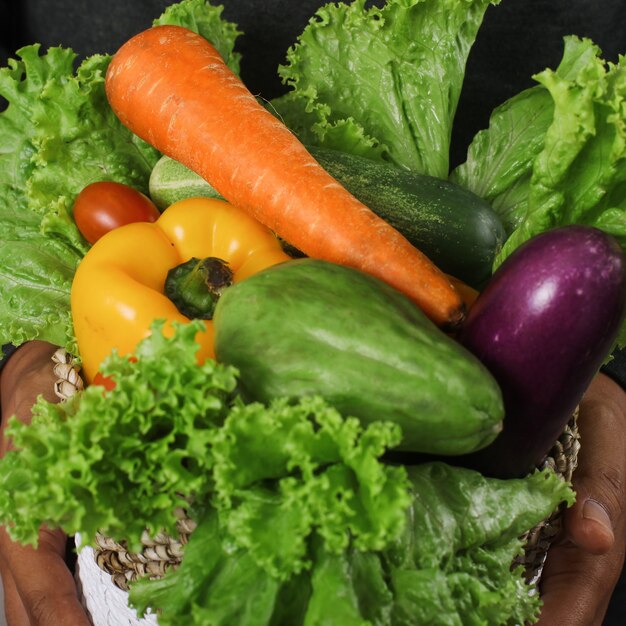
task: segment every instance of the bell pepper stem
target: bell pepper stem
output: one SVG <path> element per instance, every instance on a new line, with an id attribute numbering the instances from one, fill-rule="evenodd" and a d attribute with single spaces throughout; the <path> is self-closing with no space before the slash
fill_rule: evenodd
<path id="1" fill-rule="evenodd" d="M 193 258 L 169 270 L 165 283 L 165 294 L 175 305 L 182 314 L 191 319 L 212 319 L 216 304 L 223 291 L 233 283 L 233 272 L 225 261 L 216 257 L 208 257 L 204 259 Z"/>

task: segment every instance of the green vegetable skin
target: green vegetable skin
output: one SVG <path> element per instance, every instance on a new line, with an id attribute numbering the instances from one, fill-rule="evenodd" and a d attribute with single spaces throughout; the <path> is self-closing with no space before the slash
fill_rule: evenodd
<path id="1" fill-rule="evenodd" d="M 149 183 L 149 193 L 152 200 L 161 211 L 180 200 L 195 197 L 221 198 L 220 194 L 204 179 L 181 163 L 164 154 L 159 160 L 151 171 Z"/>
<path id="2" fill-rule="evenodd" d="M 234 365 L 241 373 L 240 385 L 245 397 L 263 401 L 282 396 L 297 398 L 319 394 L 345 415 L 355 416 L 365 423 L 388 419 L 400 425 L 404 436 L 399 448 L 412 451 L 445 454 L 460 454 L 486 446 L 499 433 L 503 411 L 500 390 L 487 370 L 466 350 L 439 330 L 405 297 L 376 279 L 352 269 L 312 259 L 300 259 L 275 266 L 229 288 L 219 300 L 214 317 L 217 361 Z"/>

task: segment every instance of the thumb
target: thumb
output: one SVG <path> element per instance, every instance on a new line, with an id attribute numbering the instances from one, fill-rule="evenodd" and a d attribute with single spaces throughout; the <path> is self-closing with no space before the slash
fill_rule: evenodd
<path id="1" fill-rule="evenodd" d="M 576 481 L 574 486 L 577 494 L 577 500 L 573 507 L 566 511 L 564 523 L 567 539 L 580 548 L 593 554 L 602 554 L 607 552 L 613 547 L 615 540 L 614 520 L 618 519 L 620 514 L 620 504 L 617 500 L 618 491 L 606 473 L 595 477 Z"/>
<path id="2" fill-rule="evenodd" d="M 539 625 L 546 626 L 566 623 L 570 626 L 600 626 L 624 562 L 624 545 L 626 537 L 626 516 L 623 511 L 626 501 L 626 395 L 618 385 L 606 376 L 598 375 L 581 402 L 578 422 L 582 446 L 579 455 L 579 463 L 572 480 L 577 499 L 575 504 L 564 512 L 563 537 L 550 548 L 541 579 L 541 594 L 544 605 Z"/>
<path id="3" fill-rule="evenodd" d="M 626 439 L 623 435 L 623 405 L 624 393 L 620 388 L 618 394 L 611 388 L 613 381 L 602 379 L 592 387 L 582 403 L 579 423 L 581 439 L 583 443 L 578 467 L 573 478 L 573 486 L 576 493 L 576 503 L 563 515 L 566 538 L 580 548 L 594 554 L 603 554 L 614 546 L 616 532 L 620 532 L 623 523 L 626 462 Z"/>

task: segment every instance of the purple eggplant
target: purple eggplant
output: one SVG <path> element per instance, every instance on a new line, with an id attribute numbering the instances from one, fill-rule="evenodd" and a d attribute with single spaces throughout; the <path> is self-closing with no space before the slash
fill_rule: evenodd
<path id="1" fill-rule="evenodd" d="M 471 310 L 459 336 L 459 341 L 479 358 L 497 380 L 503 393 L 505 416 L 502 433 L 487 448 L 462 458 L 462 462 L 488 475 L 505 478 L 524 475 L 539 463 L 560 435 L 593 378 L 613 346 L 626 311 L 626 259 L 616 240 L 605 232 L 592 227 L 571 225 L 544 232 L 523 244 L 499 267 Z"/>

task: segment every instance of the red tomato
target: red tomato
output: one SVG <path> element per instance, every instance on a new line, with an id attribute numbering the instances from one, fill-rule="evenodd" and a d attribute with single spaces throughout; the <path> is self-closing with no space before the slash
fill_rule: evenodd
<path id="1" fill-rule="evenodd" d="M 116 384 L 112 377 L 108 377 L 104 375 L 100 372 L 97 372 L 92 381 L 92 385 L 102 386 L 106 391 L 112 391 L 116 386 Z M 130 356 L 129 359 L 132 362 L 137 362 L 137 358 L 134 356 Z"/>
<path id="2" fill-rule="evenodd" d="M 153 222 L 160 216 L 160 212 L 148 197 L 130 186 L 110 181 L 102 181 L 87 185 L 78 195 L 75 201 L 73 209 L 74 219 L 78 228 L 85 239 L 92 244 L 109 231 L 126 224 L 139 221 Z"/>
<path id="3" fill-rule="evenodd" d="M 105 391 L 110 391 L 114 389 L 116 385 L 115 381 L 111 377 L 107 377 L 102 374 L 103 373 L 97 372 L 91 384 L 104 387 Z"/>

